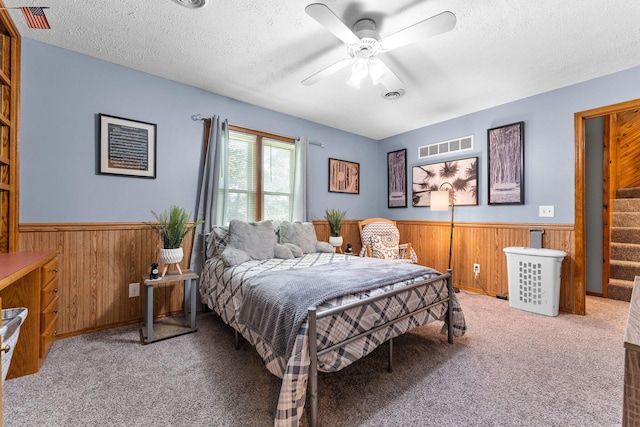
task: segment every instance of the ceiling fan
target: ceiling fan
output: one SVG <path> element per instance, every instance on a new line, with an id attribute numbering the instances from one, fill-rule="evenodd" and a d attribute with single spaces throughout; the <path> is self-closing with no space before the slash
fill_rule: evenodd
<path id="1" fill-rule="evenodd" d="M 450 31 L 456 26 L 456 16 L 451 12 L 446 11 L 405 28 L 382 39 L 376 31 L 376 24 L 374 20 L 367 18 L 359 19 L 351 29 L 323 3 L 312 3 L 305 8 L 306 13 L 326 28 L 330 32 L 347 45 L 348 58 L 343 59 L 312 75 L 300 82 L 304 85 L 311 85 L 326 77 L 346 67 L 352 66 L 352 73 L 348 83 L 357 87 L 362 79 L 369 75 L 374 85 L 379 83 L 383 85 L 387 91 L 396 91 L 400 89 L 403 83 L 397 75 L 393 73 L 378 55 L 420 40 Z"/>

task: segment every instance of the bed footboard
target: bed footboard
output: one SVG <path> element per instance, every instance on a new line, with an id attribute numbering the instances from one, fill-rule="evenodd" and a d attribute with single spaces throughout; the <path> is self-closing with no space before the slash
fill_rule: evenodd
<path id="1" fill-rule="evenodd" d="M 403 321 L 419 313 L 440 305 L 447 304 L 447 327 L 448 343 L 453 343 L 453 312 L 450 301 L 453 290 L 451 276 L 452 270 L 448 269 L 445 274 L 379 295 L 373 296 L 341 306 L 317 312 L 316 307 L 308 307 L 308 336 L 310 361 L 309 374 L 310 410 L 310 427 L 317 427 L 318 423 L 318 357 L 324 354 L 335 350 L 361 338 L 376 332 L 396 323 Z M 374 328 L 344 340 L 324 349 L 318 350 L 317 343 L 317 321 L 323 318 L 335 315 L 350 309 L 366 305 L 375 301 L 393 296 L 444 279 L 446 280 L 448 293 L 447 297 L 426 306 L 420 307 L 402 316 L 384 323 Z M 389 339 L 389 372 L 392 368 L 392 339 Z"/>

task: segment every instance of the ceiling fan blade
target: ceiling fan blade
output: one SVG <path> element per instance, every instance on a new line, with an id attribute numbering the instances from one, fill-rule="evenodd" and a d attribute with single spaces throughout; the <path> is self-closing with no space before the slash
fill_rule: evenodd
<path id="1" fill-rule="evenodd" d="M 383 60 L 379 58 L 375 58 L 376 63 L 376 67 L 384 71 L 379 81 L 387 91 L 394 91 L 398 90 L 402 88 L 403 84 L 402 80 L 386 65 Z"/>
<path id="2" fill-rule="evenodd" d="M 342 69 L 352 64 L 355 60 L 350 58 L 339 61 L 331 65 L 303 80 L 301 83 L 306 86 L 309 86 L 314 84 L 318 81 L 333 74 Z"/>
<path id="3" fill-rule="evenodd" d="M 430 37 L 450 31 L 455 27 L 457 18 L 452 12 L 446 11 L 417 23 L 413 25 L 388 36 L 383 39 L 382 44 L 387 51 Z"/>
<path id="4" fill-rule="evenodd" d="M 344 24 L 327 6 L 321 3 L 315 3 L 308 5 L 305 9 L 306 13 L 313 18 L 343 42 L 346 44 L 358 43 L 359 39 L 351 30 L 351 29 Z"/>

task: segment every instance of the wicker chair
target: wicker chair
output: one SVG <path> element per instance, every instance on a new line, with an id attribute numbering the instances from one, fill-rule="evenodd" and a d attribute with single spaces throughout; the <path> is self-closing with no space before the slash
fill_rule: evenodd
<path id="1" fill-rule="evenodd" d="M 410 243 L 399 244 L 399 233 L 395 221 L 382 218 L 371 218 L 359 222 L 359 227 L 362 244 L 362 248 L 359 255 L 363 257 L 372 257 L 414 263 L 418 262 L 417 256 Z"/>

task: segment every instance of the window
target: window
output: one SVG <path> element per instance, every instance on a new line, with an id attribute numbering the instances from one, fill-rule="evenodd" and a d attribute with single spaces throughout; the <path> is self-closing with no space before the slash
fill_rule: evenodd
<path id="1" fill-rule="evenodd" d="M 218 203 L 223 212 L 223 223 L 227 223 L 232 219 L 247 221 L 258 221 L 267 219 L 291 221 L 293 198 L 293 187 L 295 148 L 294 140 L 261 132 L 229 125 L 229 145 L 223 155 L 223 166 L 221 170 L 221 187 L 227 187 L 226 191 L 222 188 L 220 196 L 224 203 Z"/>

